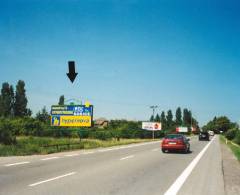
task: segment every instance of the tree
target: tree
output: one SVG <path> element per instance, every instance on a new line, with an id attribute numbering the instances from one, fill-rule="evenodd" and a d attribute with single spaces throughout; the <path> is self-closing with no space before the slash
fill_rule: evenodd
<path id="1" fill-rule="evenodd" d="M 158 113 L 155 118 L 156 123 L 157 122 L 160 122 L 160 120 L 161 122 L 160 117 Z"/>
<path id="2" fill-rule="evenodd" d="M 213 120 L 208 122 L 203 128 L 204 131 L 208 131 L 210 130 L 215 132 L 216 133 L 220 133 L 220 131 L 225 132 L 229 131 L 228 130 L 236 127 L 235 123 L 232 123 L 228 117 L 224 116 L 220 116 L 222 117 L 214 117 L 214 119 Z"/>
<path id="3" fill-rule="evenodd" d="M 199 129 L 199 125 L 198 121 L 194 118 L 192 116 L 192 126 L 198 129 Z"/>
<path id="4" fill-rule="evenodd" d="M 166 118 L 164 110 L 161 114 L 160 120 L 162 124 L 162 129 L 165 129 L 166 127 Z"/>
<path id="5" fill-rule="evenodd" d="M 3 82 L 1 91 L 0 106 L 0 111 L 1 111 L 0 115 L 6 117 L 8 117 L 12 115 L 14 100 L 14 93 L 12 85 L 11 87 L 8 83 L 4 83 Z"/>
<path id="6" fill-rule="evenodd" d="M 215 116 L 213 120 L 214 124 L 217 120 L 217 117 Z"/>
<path id="7" fill-rule="evenodd" d="M 203 131 L 209 131 L 210 130 L 215 132 L 216 134 L 216 130 L 215 123 L 214 121 L 209 121 L 206 125 L 202 127 Z"/>
<path id="8" fill-rule="evenodd" d="M 27 105 L 28 101 L 26 95 L 25 85 L 24 81 L 20 80 L 19 80 L 16 87 L 15 101 L 14 108 L 14 112 L 15 116 L 20 117 L 29 116 L 27 115 L 31 114 L 30 110 L 28 108 L 27 110 Z"/>
<path id="9" fill-rule="evenodd" d="M 155 116 L 151 115 L 150 120 L 150 122 L 153 122 L 154 121 L 154 117 Z"/>
<path id="10" fill-rule="evenodd" d="M 173 126 L 173 115 L 171 110 L 168 110 L 166 118 L 167 122 L 167 127 L 170 128 Z"/>
<path id="11" fill-rule="evenodd" d="M 190 127 L 192 122 L 192 114 L 190 110 L 189 112 L 189 110 L 185 108 L 183 111 L 183 124 L 188 127 Z"/>
<path id="12" fill-rule="evenodd" d="M 220 118 L 219 116 L 215 122 L 216 130 L 220 132 L 220 131 L 225 132 L 226 132 L 230 129 L 234 127 L 234 124 L 229 120 L 231 119 L 229 119 L 225 116 L 221 116 Z"/>
<path id="13" fill-rule="evenodd" d="M 26 116 L 31 116 L 32 114 L 32 112 L 28 107 L 27 110 Z"/>
<path id="14" fill-rule="evenodd" d="M 11 104 L 10 108 L 11 106 L 10 115 L 13 116 L 14 116 L 14 111 L 15 97 L 13 86 L 11 84 L 10 88 L 10 92 Z"/>
<path id="15" fill-rule="evenodd" d="M 47 111 L 46 107 L 44 106 L 41 111 L 39 111 L 36 115 L 36 119 L 40 121 L 45 123 L 49 123 L 50 119 L 50 116 L 48 112 Z"/>
<path id="16" fill-rule="evenodd" d="M 182 112 L 180 107 L 178 107 L 176 111 L 176 124 L 177 126 L 181 126 L 182 124 Z"/>
<path id="17" fill-rule="evenodd" d="M 64 105 L 65 101 L 65 99 L 64 95 L 61 95 L 59 99 L 59 101 L 58 105 Z"/>
<path id="18" fill-rule="evenodd" d="M 1 93 L 0 95 L 0 118 L 3 114 L 3 110 L 2 99 Z"/>

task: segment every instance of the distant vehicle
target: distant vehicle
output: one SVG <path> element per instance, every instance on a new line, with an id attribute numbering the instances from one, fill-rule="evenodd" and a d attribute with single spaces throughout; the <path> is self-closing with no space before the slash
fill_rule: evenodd
<path id="1" fill-rule="evenodd" d="M 181 151 L 185 153 L 188 153 L 190 150 L 190 142 L 189 144 L 190 139 L 186 138 L 186 136 L 179 134 L 170 134 L 166 136 L 162 141 L 161 148 L 162 146 L 162 152 L 165 153 L 167 151 Z"/>
<path id="2" fill-rule="evenodd" d="M 208 132 L 210 136 L 214 136 L 214 131 L 208 131 Z"/>
<path id="3" fill-rule="evenodd" d="M 199 141 L 204 140 L 209 141 L 209 133 L 207 132 L 200 132 L 199 135 Z"/>

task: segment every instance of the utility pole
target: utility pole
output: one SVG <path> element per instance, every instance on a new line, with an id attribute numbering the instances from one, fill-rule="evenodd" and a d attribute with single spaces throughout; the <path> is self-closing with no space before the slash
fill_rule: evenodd
<path id="1" fill-rule="evenodd" d="M 152 105 L 154 106 L 150 106 L 150 109 L 154 110 L 153 111 L 153 115 L 152 115 L 154 120 L 155 116 L 155 109 L 159 108 L 158 107 L 157 105 Z M 153 129 L 152 134 L 152 139 L 156 138 L 155 137 L 155 133 Z"/>

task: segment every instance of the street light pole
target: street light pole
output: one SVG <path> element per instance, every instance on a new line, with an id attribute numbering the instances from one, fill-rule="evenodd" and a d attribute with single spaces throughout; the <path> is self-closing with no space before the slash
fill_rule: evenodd
<path id="1" fill-rule="evenodd" d="M 157 105 L 152 105 L 154 106 L 150 106 L 150 109 L 154 110 L 153 111 L 153 116 L 152 114 L 153 117 L 153 121 L 154 119 L 155 113 L 155 109 L 159 108 L 158 107 Z M 156 138 L 155 137 L 155 133 L 153 129 L 152 134 L 152 139 Z"/>

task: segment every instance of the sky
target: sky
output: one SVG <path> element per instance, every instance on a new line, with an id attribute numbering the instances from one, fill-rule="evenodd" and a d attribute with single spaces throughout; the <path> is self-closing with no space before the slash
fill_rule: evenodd
<path id="1" fill-rule="evenodd" d="M 35 113 L 45 106 L 50 110 L 51 105 L 58 103 L 59 95 L 65 95 L 66 101 L 73 98 L 84 102 L 88 100 L 94 105 L 94 118 L 103 117 L 110 119 L 148 120 L 152 112 L 149 106 L 158 105 L 157 113 L 171 109 L 175 112 L 176 107 L 188 108 L 193 112 L 193 116 L 203 125 L 215 116 L 227 115 L 233 121 L 240 122 L 240 92 L 239 88 L 240 80 L 240 11 L 240 1 L 226 0 L 170 0 L 59 0 L 16 0 L 8 1 L 0 0 L 0 83 L 7 82 L 15 86 L 19 79 L 24 80 L 26 84 L 27 96 L 29 101 L 28 106 Z M 69 80 L 66 75 L 68 68 L 68 60 L 74 60 L 76 64 L 77 78 L 73 84 Z"/>

